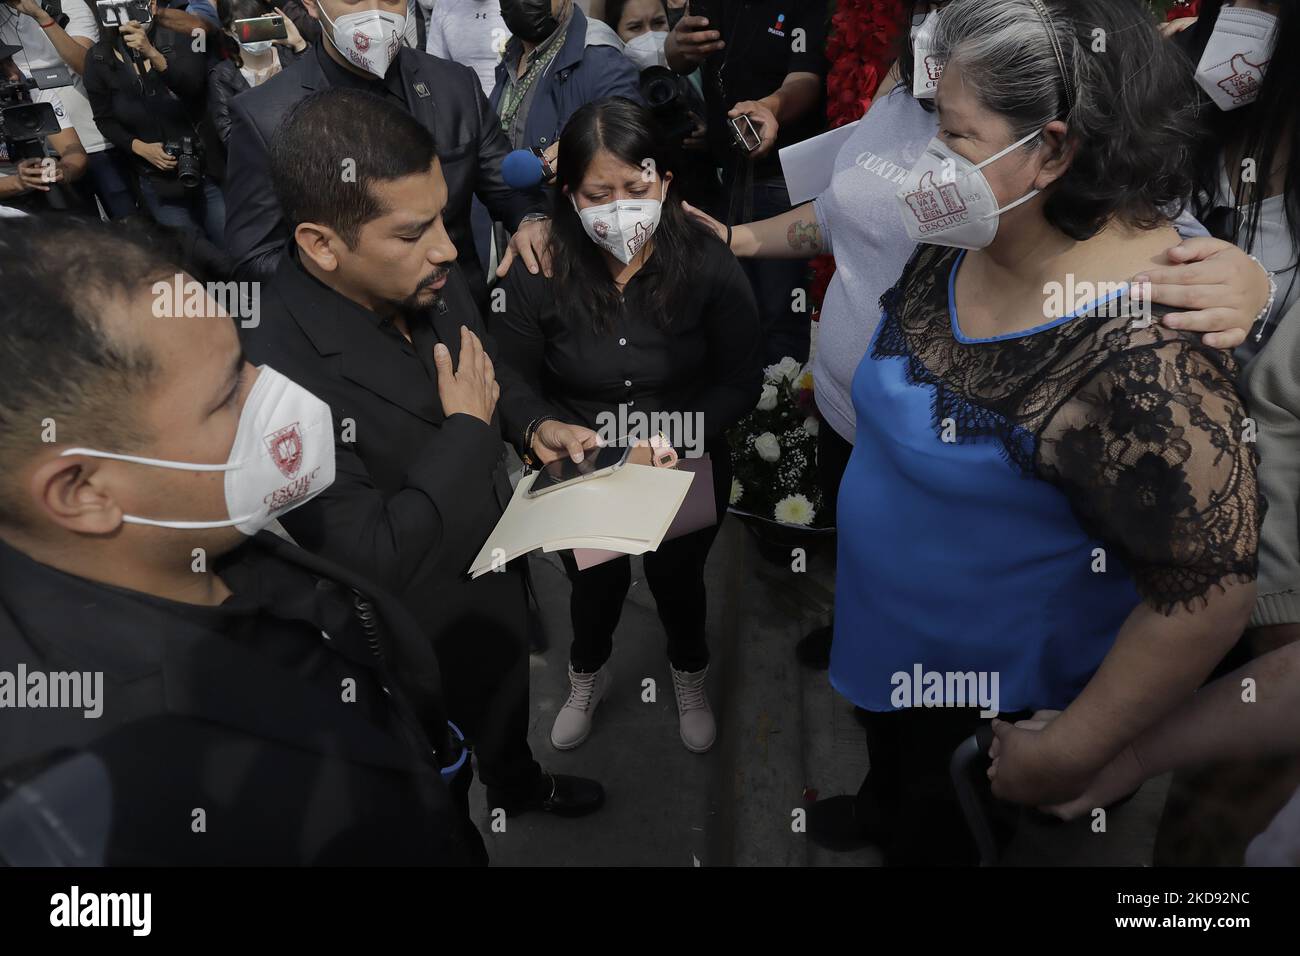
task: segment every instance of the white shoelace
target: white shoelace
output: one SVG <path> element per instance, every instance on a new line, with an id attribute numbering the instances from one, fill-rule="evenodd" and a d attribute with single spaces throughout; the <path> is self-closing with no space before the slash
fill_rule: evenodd
<path id="1" fill-rule="evenodd" d="M 673 678 L 680 709 L 684 712 L 708 707 L 704 692 L 703 677 L 696 683 L 689 682 L 684 672 L 673 671 Z"/>
<path id="2" fill-rule="evenodd" d="M 594 689 L 597 674 L 595 672 L 586 674 L 570 672 L 571 690 L 565 706 L 585 711 L 589 708 Z"/>

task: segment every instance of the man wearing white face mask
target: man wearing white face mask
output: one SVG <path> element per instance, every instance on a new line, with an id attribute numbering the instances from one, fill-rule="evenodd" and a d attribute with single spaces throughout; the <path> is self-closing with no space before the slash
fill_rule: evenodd
<path id="1" fill-rule="evenodd" d="M 330 408 L 270 367 L 254 368 L 244 359 L 233 322 L 213 303 L 207 316 L 159 318 L 157 284 L 191 279 L 160 245 L 100 225 L 30 223 L 0 226 L 0 320 L 6 329 L 0 359 L 9 370 L 0 405 L 0 671 L 97 673 L 90 712 L 47 706 L 3 711 L 0 766 L 26 760 L 57 748 L 85 748 L 102 761 L 111 779 L 112 824 L 103 862 L 253 864 L 481 862 L 482 844 L 448 790 L 457 758 L 442 707 L 438 666 L 417 627 L 394 598 L 261 528 L 329 487 L 335 475 Z M 163 807 L 203 807 L 222 827 L 220 841 L 178 839 Z M 80 821 L 100 810 L 89 792 L 77 794 Z M 291 822 L 267 806 L 302 808 Z M 364 829 L 368 841 L 341 840 Z"/>
<path id="2" fill-rule="evenodd" d="M 519 255 L 530 269 L 543 269 L 541 253 L 548 230 L 539 193 L 512 190 L 501 177 L 501 162 L 510 147 L 471 70 L 402 45 L 408 9 L 406 0 L 303 0 L 322 26 L 322 38 L 313 51 L 232 104 L 226 188 L 230 212 L 225 242 L 242 278 L 268 278 L 286 244 L 286 227 L 270 181 L 268 155 L 275 133 L 290 108 L 313 91 L 339 87 L 367 90 L 398 105 L 431 131 L 436 141 L 449 191 L 447 225 L 478 304 L 487 307 L 486 275 L 476 253 L 470 226 L 470 200 L 477 195 L 493 216 L 514 232 L 505 261 Z"/>

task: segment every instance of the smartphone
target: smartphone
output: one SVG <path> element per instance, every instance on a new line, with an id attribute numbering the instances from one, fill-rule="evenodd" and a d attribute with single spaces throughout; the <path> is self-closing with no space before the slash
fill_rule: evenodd
<path id="1" fill-rule="evenodd" d="M 591 450 L 581 463 L 575 463 L 567 455 L 543 467 L 536 475 L 525 497 L 535 497 L 586 480 L 610 474 L 624 465 L 631 451 L 631 447 L 610 445 Z"/>
<path id="2" fill-rule="evenodd" d="M 260 17 L 243 19 L 233 21 L 233 32 L 236 39 L 242 43 L 249 43 L 280 39 L 287 39 L 287 32 L 281 15 L 268 15 Z"/>
<path id="3" fill-rule="evenodd" d="M 710 0 L 689 0 L 688 7 L 690 16 L 703 17 L 709 20 L 709 25 L 708 29 L 720 29 L 720 21 L 717 17 L 714 8 L 715 4 Z"/>
<path id="4" fill-rule="evenodd" d="M 153 18 L 146 0 L 97 0 L 96 5 L 100 25 L 106 27 L 117 27 L 130 21 L 134 21 L 145 27 L 152 23 Z"/>
<path id="5" fill-rule="evenodd" d="M 762 142 L 761 137 L 748 115 L 742 115 L 730 120 L 729 123 L 733 133 L 733 137 L 737 145 L 749 152 L 758 148 Z"/>

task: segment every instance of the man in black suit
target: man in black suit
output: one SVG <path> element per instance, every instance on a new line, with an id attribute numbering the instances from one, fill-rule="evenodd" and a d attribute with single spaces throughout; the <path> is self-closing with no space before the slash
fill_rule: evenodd
<path id="1" fill-rule="evenodd" d="M 0 858 L 12 863 L 194 864 L 425 863 L 484 862 L 483 844 L 466 811 L 467 772 L 449 788 L 444 780 L 457 758 L 441 700 L 441 675 L 424 633 L 397 599 L 377 592 L 359 577 L 258 528 L 327 485 L 333 474 L 333 438 L 328 406 L 275 371 L 247 364 L 233 322 L 214 305 L 198 317 L 157 293 L 190 278 L 169 250 L 112 226 L 34 220 L 0 225 L 0 366 L 0 579 Z M 15 824 L 31 800 L 5 793 L 23 780 L 64 816 L 45 842 Z M 46 830 L 48 817 L 26 814 L 35 829 Z"/>
<path id="2" fill-rule="evenodd" d="M 283 370 L 331 404 L 338 432 L 336 482 L 284 520 L 298 544 L 362 572 L 404 599 L 432 639 L 445 677 L 448 711 L 473 743 L 491 806 L 512 814 L 536 808 L 571 816 L 593 811 L 603 803 L 603 791 L 595 781 L 542 773 L 528 746 L 527 604 L 522 569 L 515 563 L 470 581 L 466 570 L 495 526 L 510 496 L 497 406 L 522 400 L 509 369 L 492 366 L 492 350 L 443 223 L 447 191 L 433 137 L 407 113 L 368 93 L 336 89 L 314 94 L 296 105 L 281 127 L 270 153 L 274 187 L 294 239 L 263 291 L 260 324 L 245 331 L 249 356 Z M 596 437 L 554 427 L 545 431 L 561 450 Z M 336 172 L 351 159 L 356 176 L 345 182 Z M 481 373 L 491 388 L 476 385 Z"/>
<path id="3" fill-rule="evenodd" d="M 434 135 L 449 195 L 445 220 L 479 309 L 487 307 L 485 271 L 478 259 L 470 228 L 470 200 L 476 194 L 494 219 L 515 232 L 497 274 L 504 275 L 516 253 L 534 273 L 540 266 L 548 229 L 541 190 L 526 193 L 513 190 L 502 179 L 501 164 L 510 147 L 472 69 L 399 44 L 407 9 L 407 0 L 304 0 L 304 6 L 322 23 L 321 38 L 315 48 L 272 79 L 232 99 L 226 180 L 226 251 L 235 261 L 239 279 L 269 279 L 280 253 L 291 240 L 271 183 L 268 155 L 276 131 L 289 108 L 314 91 L 336 88 L 366 89 L 407 111 Z"/>

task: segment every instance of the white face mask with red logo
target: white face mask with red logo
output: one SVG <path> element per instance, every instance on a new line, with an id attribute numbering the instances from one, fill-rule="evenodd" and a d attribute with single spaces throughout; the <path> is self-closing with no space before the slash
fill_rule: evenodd
<path id="1" fill-rule="evenodd" d="M 224 471 L 228 520 L 200 521 L 169 520 L 123 515 L 125 523 L 186 530 L 234 526 L 245 535 L 254 535 L 276 518 L 311 499 L 333 483 L 335 476 L 334 439 L 330 407 L 313 394 L 268 366 L 261 366 L 242 411 L 228 460 L 225 464 L 195 464 L 76 448 L 65 450 L 61 456 L 82 455 L 178 470 L 202 472 Z"/>
<path id="2" fill-rule="evenodd" d="M 928 13 L 919 25 L 913 25 L 911 32 L 913 51 L 913 96 L 918 99 L 932 99 L 936 97 L 937 87 L 943 71 L 943 64 L 934 53 L 933 48 L 934 34 L 938 24 L 939 12 L 935 10 Z"/>
<path id="3" fill-rule="evenodd" d="M 346 14 L 333 21 L 324 11 L 322 4 L 317 6 L 330 29 L 330 39 L 338 51 L 353 65 L 380 78 L 385 76 L 390 65 L 400 50 L 406 19 L 405 15 L 376 10 L 367 10 Z"/>
<path id="4" fill-rule="evenodd" d="M 589 238 L 624 264 L 628 264 L 655 232 L 660 221 L 663 200 L 666 196 L 667 182 L 663 182 L 660 199 L 624 199 L 604 204 L 579 208 L 572 194 L 571 201 Z"/>
<path id="5" fill-rule="evenodd" d="M 1227 111 L 1252 103 L 1257 97 L 1267 65 L 1272 56 L 1276 37 L 1277 18 L 1271 13 L 1235 6 L 1225 6 L 1220 9 L 1213 31 L 1198 65 L 1195 80 L 1221 110 Z"/>
<path id="6" fill-rule="evenodd" d="M 910 238 L 916 242 L 975 250 L 987 247 L 996 236 L 1000 215 L 1033 198 L 1040 191 L 1035 189 L 1003 207 L 998 208 L 996 195 L 981 170 L 1040 135 L 1041 129 L 1022 138 L 977 165 L 952 150 L 937 137 L 933 139 L 896 195 L 900 215 Z"/>

